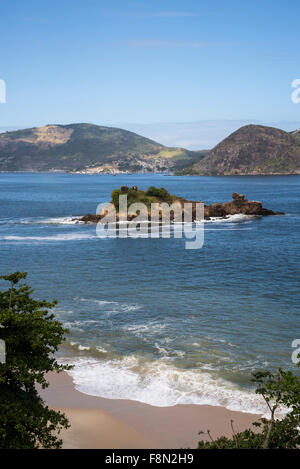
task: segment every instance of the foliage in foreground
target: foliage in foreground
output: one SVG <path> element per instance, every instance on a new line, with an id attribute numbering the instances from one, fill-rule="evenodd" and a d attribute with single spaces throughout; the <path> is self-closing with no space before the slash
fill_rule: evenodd
<path id="1" fill-rule="evenodd" d="M 64 414 L 48 408 L 37 392 L 36 385 L 46 388 L 49 384 L 44 375 L 51 371 L 60 372 L 71 367 L 59 365 L 54 356 L 67 331 L 62 326 L 48 310 L 55 306 L 56 302 L 39 301 L 31 298 L 32 290 L 25 284 L 18 285 L 19 281 L 26 278 L 26 273 L 17 272 L 0 278 L 10 282 L 10 288 L 6 291 L 0 292 L 0 339 L 5 340 L 6 350 L 6 363 L 0 363 L 0 449 L 15 449 L 60 448 L 63 442 L 58 436 L 62 428 L 68 428 L 69 424 Z"/>
<path id="2" fill-rule="evenodd" d="M 261 395 L 265 401 L 270 413 L 270 419 L 262 419 L 252 424 L 258 429 L 257 433 L 250 429 L 237 433 L 234 431 L 233 421 L 231 421 L 232 437 L 228 438 L 224 436 L 218 438 L 214 440 L 209 429 L 207 433 L 211 441 L 201 441 L 197 444 L 199 449 L 299 449 L 300 445 L 300 379 L 289 371 L 287 373 L 280 368 L 276 374 L 267 371 L 253 373 L 253 381 L 257 386 L 256 393 Z M 287 415 L 281 420 L 275 417 L 279 406 L 285 406 L 288 410 Z M 204 434 L 203 431 L 198 434 Z"/>

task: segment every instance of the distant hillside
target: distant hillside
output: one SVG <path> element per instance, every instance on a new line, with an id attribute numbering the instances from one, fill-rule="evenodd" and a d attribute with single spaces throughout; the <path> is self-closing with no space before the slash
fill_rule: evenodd
<path id="1" fill-rule="evenodd" d="M 289 133 L 279 129 L 257 125 L 246 125 L 230 135 L 206 154 L 204 158 L 180 172 L 184 174 L 211 175 L 241 175 L 286 174 L 300 174 L 300 130 Z"/>
<path id="2" fill-rule="evenodd" d="M 300 129 L 298 129 L 298 130 L 291 132 L 292 135 L 296 140 L 300 145 Z"/>
<path id="3" fill-rule="evenodd" d="M 73 124 L 69 125 L 49 125 L 42 127 L 8 132 L 0 134 L 0 171 L 43 171 L 60 170 L 98 172 L 139 171 L 164 171 L 182 167 L 193 163 L 203 157 L 201 153 L 178 148 L 169 148 L 131 132 L 125 130 L 88 124 Z"/>

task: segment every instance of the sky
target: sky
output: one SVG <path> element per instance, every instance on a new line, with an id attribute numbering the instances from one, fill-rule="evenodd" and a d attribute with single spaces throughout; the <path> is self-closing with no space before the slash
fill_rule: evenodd
<path id="1" fill-rule="evenodd" d="M 292 81 L 300 78 L 299 18 L 300 14 L 300 2 L 292 0 L 287 2 L 275 0 L 250 1 L 152 0 L 71 0 L 15 1 L 2 0 L 0 15 L 0 79 L 6 83 L 6 103 L 0 103 L 0 129 L 37 126 L 53 123 L 61 124 L 83 122 L 124 127 L 159 124 L 191 123 L 205 121 L 262 121 L 267 122 L 300 121 L 300 105 L 291 101 Z"/>

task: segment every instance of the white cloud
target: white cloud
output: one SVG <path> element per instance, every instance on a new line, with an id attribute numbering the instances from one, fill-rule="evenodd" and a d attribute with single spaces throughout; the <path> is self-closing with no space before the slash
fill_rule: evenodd
<path id="1" fill-rule="evenodd" d="M 293 131 L 300 127 L 300 122 L 282 122 L 273 122 L 246 120 L 228 120 L 211 120 L 195 122 L 173 123 L 141 124 L 119 124 L 119 126 L 154 140 L 167 146 L 171 146 L 187 148 L 193 150 L 200 150 L 213 148 L 217 144 L 233 132 L 244 125 L 251 124 L 259 124 L 279 128 L 288 131 Z"/>

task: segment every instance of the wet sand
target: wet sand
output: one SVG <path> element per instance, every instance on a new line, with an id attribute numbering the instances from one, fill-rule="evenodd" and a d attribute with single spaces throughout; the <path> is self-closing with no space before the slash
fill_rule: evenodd
<path id="1" fill-rule="evenodd" d="M 47 390 L 40 390 L 40 393 L 50 407 L 64 411 L 70 420 L 71 428 L 62 432 L 63 448 L 88 448 L 126 449 L 151 448 L 155 449 L 164 448 L 195 448 L 200 438 L 197 432 L 209 430 L 214 438 L 223 435 L 229 436 L 232 434 L 230 421 L 232 420 L 236 432 L 252 427 L 252 422 L 256 421 L 260 416 L 258 415 L 232 411 L 222 407 L 203 405 L 178 405 L 170 407 L 155 407 L 135 401 L 116 399 L 108 399 L 86 395 L 76 390 L 71 377 L 64 372 L 59 375 L 52 373 L 48 375 L 50 386 Z M 201 437 L 207 439 L 206 435 Z"/>

